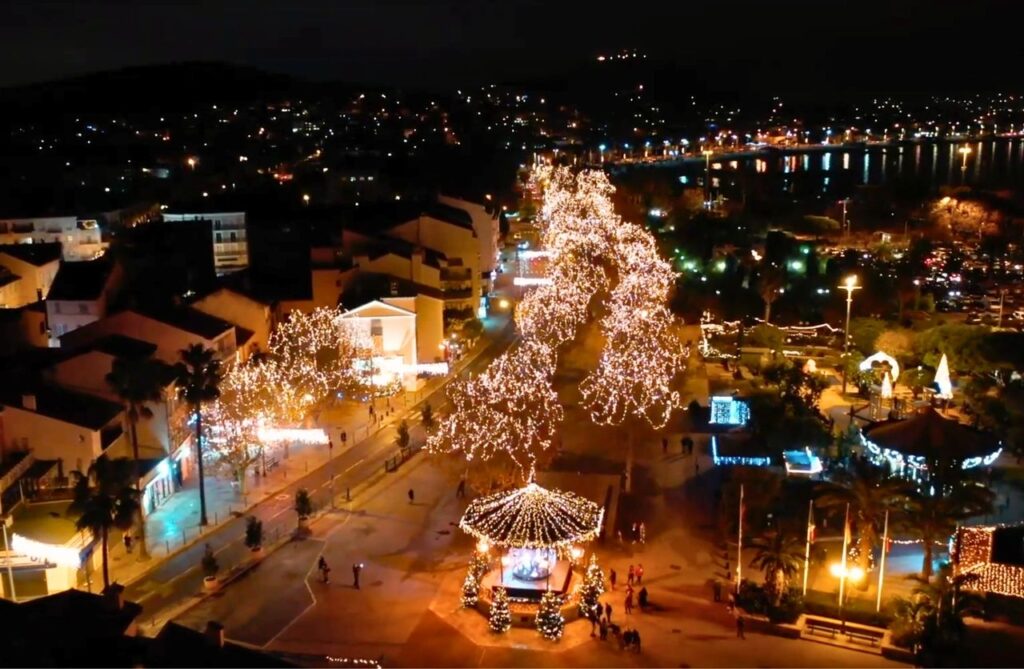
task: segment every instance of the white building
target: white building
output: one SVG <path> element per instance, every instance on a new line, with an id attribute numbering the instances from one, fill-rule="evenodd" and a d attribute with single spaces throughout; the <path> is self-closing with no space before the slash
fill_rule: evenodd
<path id="1" fill-rule="evenodd" d="M 479 245 L 480 269 L 484 281 L 489 283 L 491 273 L 495 271 L 498 265 L 500 225 L 497 207 L 491 212 L 485 205 L 446 195 L 438 195 L 438 201 L 443 204 L 460 209 L 468 213 L 472 221 L 472 226 Z"/>
<path id="2" fill-rule="evenodd" d="M 46 298 L 60 266 L 61 246 L 54 243 L 34 244 L 17 244 L 0 246 L 0 304 L 1 308 L 17 308 L 40 301 Z"/>
<path id="3" fill-rule="evenodd" d="M 64 261 L 83 261 L 98 258 L 106 251 L 108 244 L 103 242 L 99 222 L 93 219 L 80 219 L 75 216 L 14 219 L 0 219 L 0 244 L 21 244 L 58 242 L 62 244 Z"/>
<path id="4" fill-rule="evenodd" d="M 162 219 L 166 222 L 197 221 L 209 221 L 211 228 L 211 235 L 215 270 L 218 276 L 248 267 L 249 261 L 246 227 L 246 212 L 194 213 L 169 213 L 165 212 Z"/>
<path id="5" fill-rule="evenodd" d="M 373 359 L 362 364 L 372 363 L 372 381 L 374 385 L 385 386 L 398 382 L 410 389 L 417 388 L 417 378 L 420 373 L 433 374 L 446 372 L 443 343 L 443 301 L 422 294 L 414 297 L 383 297 L 347 311 L 340 316 L 345 324 L 370 337 L 373 344 Z"/>

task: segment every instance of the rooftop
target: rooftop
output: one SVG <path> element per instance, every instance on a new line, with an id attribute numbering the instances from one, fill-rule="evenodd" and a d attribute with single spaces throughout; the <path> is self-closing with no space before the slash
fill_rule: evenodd
<path id="1" fill-rule="evenodd" d="M 206 339 L 212 339 L 235 327 L 228 322 L 190 307 L 174 307 L 176 308 L 156 309 L 151 310 L 141 309 L 135 310 L 140 314 Z"/>
<path id="2" fill-rule="evenodd" d="M 405 279 L 398 278 L 383 274 L 368 272 L 359 272 L 355 279 L 348 285 L 341 297 L 341 303 L 347 308 L 354 308 L 371 301 L 387 297 L 414 297 L 418 295 L 425 295 L 443 301 L 444 296 L 441 290 Z"/>
<path id="3" fill-rule="evenodd" d="M 57 273 L 47 298 L 49 300 L 69 300 L 73 301 L 94 300 L 100 297 L 112 271 L 114 266 L 113 262 L 106 256 L 95 260 L 80 262 L 63 262 Z"/>
<path id="4" fill-rule="evenodd" d="M 946 456 L 957 460 L 988 455 L 998 448 L 998 441 L 995 436 L 943 416 L 930 407 L 906 419 L 884 421 L 864 428 L 863 433 L 866 438 L 878 446 L 900 452 L 905 455 L 928 457 Z"/>
<path id="5" fill-rule="evenodd" d="M 0 391 L 0 403 L 12 407 L 18 408 L 92 430 L 102 429 L 124 409 L 120 404 L 108 401 L 89 394 L 80 393 L 56 386 L 32 384 L 23 388 L 13 387 L 7 383 Z M 35 396 L 36 410 L 23 408 L 23 398 L 26 394 Z"/>
<path id="6" fill-rule="evenodd" d="M 150 649 L 153 662 L 148 666 L 217 667 L 294 667 L 295 665 L 270 653 L 229 641 L 219 643 L 212 638 L 210 633 L 197 631 L 174 622 L 168 622 L 153 642 Z"/>
<path id="7" fill-rule="evenodd" d="M 90 343 L 89 348 L 118 358 L 138 358 L 151 356 L 157 350 L 157 346 L 153 343 L 119 334 L 112 334 Z"/>
<path id="8" fill-rule="evenodd" d="M 0 253 L 5 254 L 35 266 L 40 266 L 60 260 L 62 245 L 58 242 L 51 243 L 15 244 L 0 245 Z"/>

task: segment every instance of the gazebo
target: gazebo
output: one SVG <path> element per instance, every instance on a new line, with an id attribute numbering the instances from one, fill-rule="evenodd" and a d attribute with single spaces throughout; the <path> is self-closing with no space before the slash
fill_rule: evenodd
<path id="1" fill-rule="evenodd" d="M 506 554 L 500 556 L 498 569 L 487 574 L 482 584 L 492 588 L 499 586 L 505 587 L 512 599 L 538 601 L 545 591 L 552 590 L 565 594 L 572 576 L 571 561 L 582 556 L 582 549 L 576 545 L 596 539 L 602 526 L 604 510 L 597 504 L 570 492 L 548 490 L 532 482 L 524 487 L 479 498 L 470 503 L 459 524 L 461 529 L 478 540 L 478 551 L 487 552 L 491 546 L 506 550 Z"/>
<path id="2" fill-rule="evenodd" d="M 880 422 L 864 428 L 861 433 L 862 443 L 869 458 L 876 464 L 889 466 L 893 474 L 914 481 L 923 482 L 928 480 L 928 465 L 930 461 L 945 460 L 957 463 L 964 469 L 990 465 L 1001 454 L 1001 448 L 997 440 L 990 434 L 953 420 L 945 418 L 933 408 L 929 407 L 905 419 Z"/>

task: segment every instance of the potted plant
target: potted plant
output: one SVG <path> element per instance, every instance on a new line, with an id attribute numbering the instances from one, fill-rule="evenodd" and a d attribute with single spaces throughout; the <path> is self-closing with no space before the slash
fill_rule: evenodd
<path id="1" fill-rule="evenodd" d="M 204 588 L 208 590 L 214 590 L 217 586 L 217 574 L 219 570 L 219 565 L 217 559 L 212 550 L 211 546 L 207 542 L 201 562 L 201 566 L 204 574 Z"/>
<path id="2" fill-rule="evenodd" d="M 295 492 L 295 503 L 294 508 L 298 517 L 298 529 L 300 533 L 308 533 L 308 520 L 313 511 L 312 502 L 309 493 L 306 489 L 302 488 Z"/>
<path id="3" fill-rule="evenodd" d="M 253 516 L 249 516 L 246 523 L 245 540 L 245 544 L 254 554 L 258 554 L 262 551 L 263 529 L 262 521 Z"/>

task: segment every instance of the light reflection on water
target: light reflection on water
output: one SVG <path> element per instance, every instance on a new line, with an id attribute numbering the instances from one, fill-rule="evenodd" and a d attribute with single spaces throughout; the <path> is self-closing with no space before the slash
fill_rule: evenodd
<path id="1" fill-rule="evenodd" d="M 966 144 L 941 141 L 907 143 L 895 146 L 853 146 L 831 149 L 811 147 L 807 150 L 787 150 L 722 156 L 720 180 L 723 194 L 728 197 L 737 195 L 743 183 L 762 183 L 762 188 L 804 197 L 825 194 L 838 197 L 848 197 L 858 186 L 900 184 L 928 193 L 944 185 L 959 185 L 965 181 L 974 186 L 1024 189 L 1024 137 L 975 141 L 970 144 L 966 171 L 961 169 L 963 156 L 958 150 Z M 687 175 L 691 184 L 703 177 L 703 160 L 688 160 L 654 167 L 632 168 L 627 166 L 624 171 L 653 169 L 668 172 L 678 183 L 678 176 Z M 744 173 L 756 176 L 753 180 L 737 178 Z"/>

